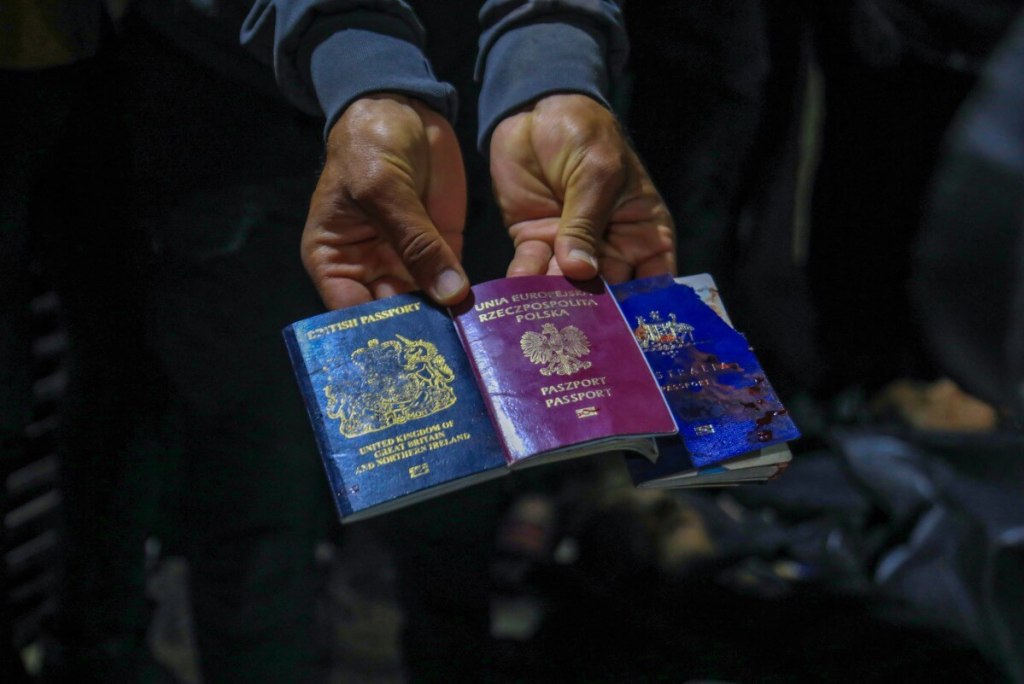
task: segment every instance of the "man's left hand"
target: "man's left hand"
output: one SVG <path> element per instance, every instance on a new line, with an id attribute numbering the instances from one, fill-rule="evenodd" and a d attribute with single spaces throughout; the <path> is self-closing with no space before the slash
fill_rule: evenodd
<path id="1" fill-rule="evenodd" d="M 636 154 L 627 141 L 614 115 L 593 99 L 576 93 L 545 96 L 528 109 L 507 117 L 496 127 L 490 142 L 490 166 L 496 197 L 516 250 L 508 271 L 509 276 L 560 273 L 575 279 L 587 279 L 599 274 L 612 283 L 675 271 L 674 228 L 669 212 Z"/>

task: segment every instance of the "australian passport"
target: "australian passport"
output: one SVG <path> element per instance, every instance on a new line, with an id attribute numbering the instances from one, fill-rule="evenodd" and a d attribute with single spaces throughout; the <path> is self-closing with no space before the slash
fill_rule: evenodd
<path id="1" fill-rule="evenodd" d="M 702 274 L 678 278 L 663 276 L 614 285 L 612 289 L 670 405 L 679 429 L 678 435 L 659 440 L 659 455 L 656 462 L 645 459 L 626 459 L 635 484 L 642 487 L 680 487 L 722 485 L 761 481 L 780 474 L 792 457 L 786 443 L 801 435 L 767 378 L 747 339 L 733 328 L 711 275 Z"/>
<path id="2" fill-rule="evenodd" d="M 507 473 L 509 469 L 612 450 L 630 450 L 652 461 L 657 453 L 653 437 L 676 433 L 675 422 L 654 376 L 612 296 L 602 281 L 576 282 L 550 275 L 496 280 L 473 287 L 467 301 L 451 312 L 435 306 L 416 292 L 312 317 L 285 327 L 284 337 L 343 523 L 379 514 Z"/>

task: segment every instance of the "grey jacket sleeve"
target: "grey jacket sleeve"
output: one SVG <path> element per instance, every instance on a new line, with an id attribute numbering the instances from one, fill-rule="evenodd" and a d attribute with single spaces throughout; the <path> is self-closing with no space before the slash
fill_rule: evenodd
<path id="1" fill-rule="evenodd" d="M 508 114 L 545 95 L 562 92 L 586 94 L 606 106 L 610 80 L 620 73 L 628 55 L 628 46 L 621 9 L 614 0 L 487 0 L 479 13 L 483 30 L 475 75 L 481 83 L 478 147 L 486 154 L 492 129 Z"/>
<path id="2" fill-rule="evenodd" d="M 403 93 L 418 98 L 453 120 L 458 102 L 453 87 L 437 80 L 422 50 L 424 31 L 408 3 L 402 0 L 256 0 L 241 29 L 241 42 L 272 62 L 279 86 L 287 97 L 305 111 L 326 116 L 325 135 L 347 105 L 364 94 L 383 91 Z M 481 81 L 479 144 L 485 150 L 492 130 L 504 116 L 540 97 L 557 92 L 582 92 L 607 105 L 608 79 L 620 69 L 626 58 L 627 46 L 620 8 L 613 0 L 487 0 L 480 11 L 482 33 L 476 74 Z"/>
<path id="3" fill-rule="evenodd" d="M 401 0 L 256 0 L 241 29 L 241 42 L 272 62 L 278 83 L 285 96 L 304 111 L 326 116 L 325 136 L 345 108 L 358 97 L 373 92 L 397 92 L 418 98 L 451 119 L 456 115 L 456 93 L 449 84 L 438 81 L 421 49 L 424 37 L 422 27 L 407 3 Z"/>

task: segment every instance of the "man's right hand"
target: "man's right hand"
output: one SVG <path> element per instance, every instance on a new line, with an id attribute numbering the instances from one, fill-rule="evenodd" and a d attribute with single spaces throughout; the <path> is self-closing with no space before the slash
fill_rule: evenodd
<path id="1" fill-rule="evenodd" d="M 337 309 L 420 288 L 439 304 L 452 305 L 466 297 L 469 282 L 459 262 L 466 208 L 466 184 L 464 168 L 456 136 L 445 117 L 420 102 L 402 95 L 380 94 L 363 97 L 347 107 L 328 135 L 327 160 L 312 198 L 301 245 L 302 261 L 328 309 Z"/>

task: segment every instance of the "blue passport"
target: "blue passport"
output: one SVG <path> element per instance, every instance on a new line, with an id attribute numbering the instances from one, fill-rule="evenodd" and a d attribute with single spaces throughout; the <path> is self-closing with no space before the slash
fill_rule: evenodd
<path id="1" fill-rule="evenodd" d="M 333 311 L 294 323 L 282 331 L 342 521 L 353 522 L 507 473 L 503 452 L 449 314 L 416 295 L 401 295 L 348 309 Z"/>
<path id="2" fill-rule="evenodd" d="M 615 285 L 611 288 L 668 401 L 679 431 L 678 436 L 658 439 L 659 455 L 656 463 L 629 458 L 630 471 L 636 484 L 659 481 L 668 486 L 698 486 L 762 480 L 780 473 L 790 458 L 785 443 L 801 435 L 769 382 L 747 339 L 730 325 L 718 300 L 718 311 L 707 302 L 708 290 L 718 297 L 712 281 L 707 275 L 678 279 L 662 276 Z M 702 297 L 690 284 L 709 283 Z"/>

